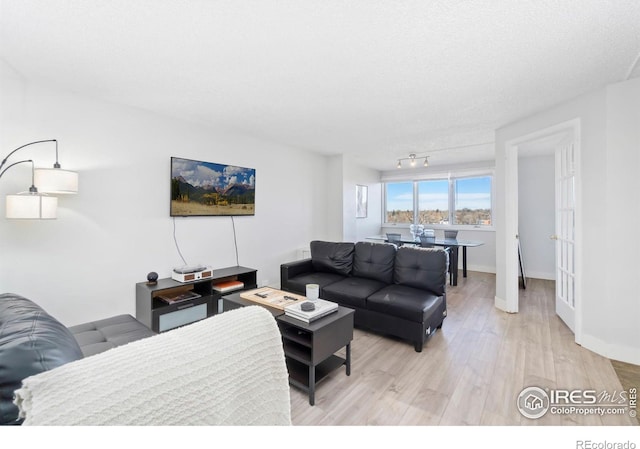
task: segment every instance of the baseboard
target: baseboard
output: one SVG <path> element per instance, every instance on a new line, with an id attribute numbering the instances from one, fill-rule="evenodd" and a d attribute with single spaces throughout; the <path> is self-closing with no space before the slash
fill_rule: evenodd
<path id="1" fill-rule="evenodd" d="M 468 264 L 467 269 L 468 271 L 472 271 L 495 274 L 496 270 L 495 266 L 491 266 L 473 265 Z M 459 266 L 459 271 L 462 272 L 462 265 Z"/>
<path id="2" fill-rule="evenodd" d="M 532 279 L 538 279 L 555 281 L 555 275 L 554 273 L 542 272 L 526 270 L 526 275 L 527 279 L 531 278 Z"/>
<path id="3" fill-rule="evenodd" d="M 535 279 L 550 280 L 555 281 L 555 274 L 553 273 L 533 271 L 527 271 L 526 274 L 527 278 Z M 467 270 L 479 272 L 496 274 L 496 270 L 495 266 L 473 265 L 467 265 Z M 459 269 L 461 272 L 462 266 L 460 263 Z"/>
<path id="4" fill-rule="evenodd" d="M 508 309 L 506 300 L 503 299 L 496 296 L 494 298 L 494 304 L 496 308 L 505 312 L 510 313 L 517 313 L 517 311 L 511 310 Z"/>
<path id="5" fill-rule="evenodd" d="M 583 332 L 581 340 L 581 345 L 585 348 L 590 350 L 607 358 L 619 361 L 636 365 L 640 365 L 640 352 L 638 347 L 625 346 L 619 345 L 613 345 Z"/>

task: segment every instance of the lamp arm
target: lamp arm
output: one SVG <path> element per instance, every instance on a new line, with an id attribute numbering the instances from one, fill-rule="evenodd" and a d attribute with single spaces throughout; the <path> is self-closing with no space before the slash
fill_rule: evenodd
<path id="1" fill-rule="evenodd" d="M 33 161 L 34 160 L 28 159 L 30 160 L 24 160 L 13 163 L 0 172 L 0 179 L 4 173 L 11 168 L 16 165 L 23 163 L 31 163 L 32 167 L 31 172 L 32 170 L 32 184 L 30 188 L 29 187 L 29 192 L 33 193 L 37 193 L 37 189 L 35 186 L 34 181 L 34 177 L 35 165 Z"/>
<path id="2" fill-rule="evenodd" d="M 0 164 L 0 171 L 10 157 L 16 152 L 21 149 L 28 146 L 40 143 L 51 142 L 56 142 L 56 161 L 53 168 L 60 168 L 60 164 L 58 162 L 58 144 L 56 139 L 50 139 L 48 140 L 43 140 L 31 142 L 21 146 L 12 151 L 4 158 Z M 1 177 L 1 172 L 0 175 Z"/>

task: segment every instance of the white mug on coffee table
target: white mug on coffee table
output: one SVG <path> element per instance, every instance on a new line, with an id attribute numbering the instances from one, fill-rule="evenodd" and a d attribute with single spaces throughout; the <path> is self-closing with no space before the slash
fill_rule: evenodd
<path id="1" fill-rule="evenodd" d="M 317 284 L 306 284 L 306 296 L 309 301 L 316 301 L 319 297 L 319 285 Z"/>

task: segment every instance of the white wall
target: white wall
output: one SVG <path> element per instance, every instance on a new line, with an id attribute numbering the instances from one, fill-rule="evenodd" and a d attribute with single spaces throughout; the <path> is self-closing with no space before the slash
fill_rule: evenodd
<path id="1" fill-rule="evenodd" d="M 344 196 L 343 175 L 343 155 L 336 155 L 328 157 L 328 163 L 326 176 L 326 180 L 314 187 L 318 190 L 325 190 L 328 192 L 327 197 L 331 199 L 326 208 L 328 226 L 326 239 L 330 241 L 343 241 Z"/>
<path id="2" fill-rule="evenodd" d="M 528 278 L 546 279 L 555 280 L 555 249 L 554 240 L 549 239 L 555 232 L 555 181 L 554 177 L 555 167 L 555 161 L 554 154 L 544 156 L 530 157 L 521 157 L 518 162 L 518 189 L 519 233 L 525 273 Z"/>
<path id="3" fill-rule="evenodd" d="M 640 213 L 637 193 L 640 189 L 639 165 L 638 161 L 640 134 L 640 77 L 584 95 L 496 131 L 496 177 L 498 206 L 496 220 L 496 303 L 505 298 L 508 286 L 506 261 L 510 250 L 507 233 L 506 168 L 505 159 L 507 144 L 510 140 L 574 119 L 580 119 L 580 162 L 578 168 L 581 180 L 577 188 L 581 235 L 578 235 L 576 263 L 580 271 L 579 285 L 581 308 L 581 326 L 578 343 L 607 357 L 640 365 L 640 337 L 638 295 L 635 282 L 640 272 L 639 246 L 640 234 L 628 230 L 637 228 Z"/>
<path id="4" fill-rule="evenodd" d="M 608 86 L 606 90 L 606 154 L 605 158 L 606 204 L 601 205 L 604 212 L 606 226 L 602 230 L 606 243 L 605 247 L 606 255 L 600 263 L 607 275 L 599 281 L 607 288 L 606 302 L 600 302 L 592 317 L 592 322 L 600 332 L 589 334 L 585 344 L 605 348 L 611 357 L 640 365 L 640 295 L 637 282 L 640 272 L 640 216 L 640 117 L 640 77 L 629 81 Z M 593 173 L 587 180 L 594 180 L 603 170 L 602 164 L 597 173 Z M 594 315 L 603 310 L 601 318 Z"/>
<path id="5" fill-rule="evenodd" d="M 344 191 L 343 196 L 343 240 L 355 242 L 365 240 L 368 236 L 380 234 L 382 221 L 382 185 L 380 181 L 380 172 L 375 170 L 360 166 L 349 158 L 345 156 L 344 161 L 343 186 Z M 368 209 L 366 218 L 356 218 L 356 185 L 363 185 L 368 187 Z"/>
<path id="6" fill-rule="evenodd" d="M 232 135 L 128 107 L 80 97 L 28 83 L 4 63 L 0 63 L 1 100 L 0 125 L 2 140 L 1 156 L 26 143 L 42 139 L 58 138 L 62 167 L 80 172 L 80 194 L 59 199 L 58 219 L 54 221 L 11 221 L 4 218 L 4 200 L 0 206 L 0 291 L 17 293 L 33 299 L 65 324 L 69 325 L 122 313 L 135 314 L 135 283 L 145 281 L 147 272 L 157 271 L 161 277 L 169 277 L 172 267 L 183 265 L 173 241 L 173 222 L 169 215 L 170 157 L 175 156 L 256 168 L 256 216 L 235 218 L 240 265 L 257 268 L 259 281 L 279 287 L 279 264 L 298 258 L 298 249 L 314 238 L 328 238 L 328 194 L 325 188 L 328 166 L 326 157 L 240 136 Z M 202 263 L 218 268 L 236 265 L 231 218 L 227 217 L 176 218 L 176 234 L 182 253 L 189 264 Z M 29 187 L 29 167 L 25 164 L 11 169 L 0 181 L 0 196 L 21 191 Z M 17 156 L 33 158 L 43 166 L 53 164 L 53 144 L 40 144 L 22 150 Z"/>

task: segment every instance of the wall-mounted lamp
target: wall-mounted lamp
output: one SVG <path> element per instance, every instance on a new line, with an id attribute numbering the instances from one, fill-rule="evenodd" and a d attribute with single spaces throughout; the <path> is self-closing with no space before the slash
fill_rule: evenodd
<path id="1" fill-rule="evenodd" d="M 411 167 L 415 167 L 418 158 L 419 160 L 420 158 L 424 157 L 423 167 L 428 167 L 429 165 L 428 160 L 428 156 L 424 156 L 418 157 L 414 153 L 410 154 L 408 158 L 402 158 L 398 159 L 397 167 L 398 169 L 402 168 L 402 161 L 404 161 L 408 160 Z"/>
<path id="2" fill-rule="evenodd" d="M 46 195 L 43 193 L 62 194 L 74 194 L 78 192 L 78 172 L 63 170 L 58 162 L 58 145 L 57 140 L 51 139 L 31 142 L 21 146 L 10 152 L 0 163 L 0 177 L 10 168 L 21 163 L 28 162 L 32 163 L 32 184 L 28 192 L 22 192 L 15 195 L 7 195 L 6 204 L 6 218 L 35 219 L 56 219 L 57 198 Z M 25 160 L 14 163 L 2 170 L 8 159 L 17 151 L 28 146 L 46 142 L 55 142 L 56 161 L 52 168 L 35 168 L 32 160 Z"/>

